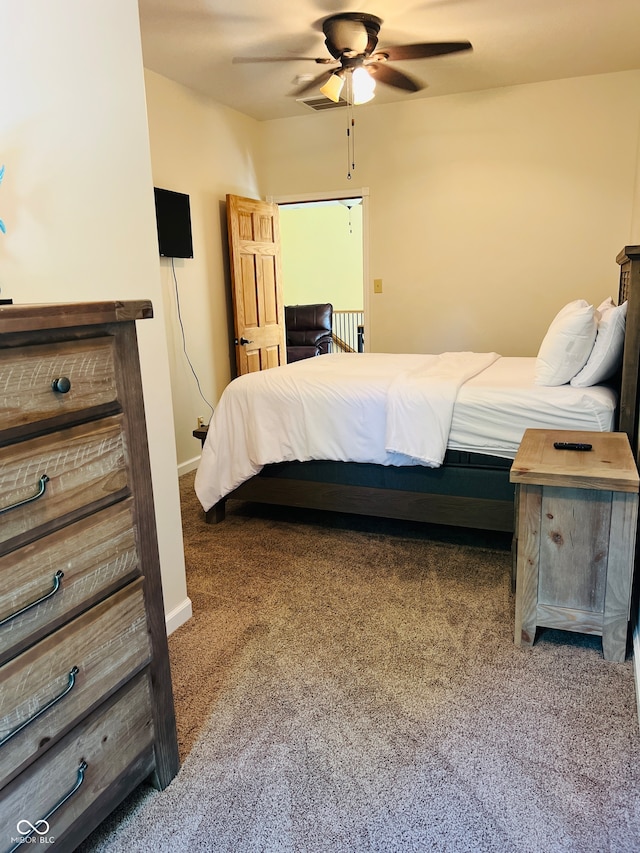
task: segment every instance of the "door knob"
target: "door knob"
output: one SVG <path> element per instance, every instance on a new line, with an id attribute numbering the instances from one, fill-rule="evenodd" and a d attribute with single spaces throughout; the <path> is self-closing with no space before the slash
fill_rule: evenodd
<path id="1" fill-rule="evenodd" d="M 241 345 L 245 345 L 253 343 L 253 341 L 251 340 L 247 340 L 246 338 L 242 337 L 240 339 L 240 343 Z"/>

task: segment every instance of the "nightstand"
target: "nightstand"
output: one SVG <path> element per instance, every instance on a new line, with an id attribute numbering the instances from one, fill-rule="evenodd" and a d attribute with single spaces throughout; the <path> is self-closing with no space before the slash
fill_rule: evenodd
<path id="1" fill-rule="evenodd" d="M 526 647 L 533 646 L 537 627 L 547 627 L 602 636 L 603 658 L 614 661 L 625 661 L 635 547 L 638 506 L 639 476 L 626 434 L 555 430 L 527 429 L 511 469 L 510 481 L 517 485 L 517 555 L 515 644 Z M 590 443 L 591 451 L 556 450 L 554 442 Z"/>
<path id="2" fill-rule="evenodd" d="M 200 441 L 203 447 L 205 442 L 208 430 L 208 425 L 205 425 L 193 430 L 192 435 Z"/>

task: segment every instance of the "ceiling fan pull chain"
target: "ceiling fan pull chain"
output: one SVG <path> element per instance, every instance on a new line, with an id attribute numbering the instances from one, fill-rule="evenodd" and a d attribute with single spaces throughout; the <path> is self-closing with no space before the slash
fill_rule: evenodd
<path id="1" fill-rule="evenodd" d="M 352 170 L 355 170 L 355 120 L 352 116 L 351 121 L 351 166 Z"/>
<path id="2" fill-rule="evenodd" d="M 346 132 L 347 140 L 347 179 L 351 181 L 351 174 L 350 165 L 351 161 L 350 146 L 350 128 L 348 123 L 347 126 Z"/>
<path id="3" fill-rule="evenodd" d="M 355 121 L 353 115 L 353 91 L 351 74 L 347 74 L 347 88 L 346 98 L 347 104 L 347 155 L 348 159 L 347 174 L 347 179 L 352 180 L 352 171 L 355 170 Z"/>
<path id="4" fill-rule="evenodd" d="M 351 107 L 349 95 L 350 79 L 350 75 L 347 75 L 345 82 L 346 84 L 346 94 L 345 99 L 347 103 L 347 110 L 346 108 L 347 120 L 346 134 L 347 142 L 347 179 L 351 181 L 351 173 L 350 169 L 351 157 L 350 126 L 351 116 Z"/>
<path id="5" fill-rule="evenodd" d="M 355 122 L 353 118 L 350 118 L 350 123 L 347 128 L 347 139 L 348 143 L 347 147 L 348 163 L 347 179 L 352 180 L 352 171 L 355 170 Z"/>

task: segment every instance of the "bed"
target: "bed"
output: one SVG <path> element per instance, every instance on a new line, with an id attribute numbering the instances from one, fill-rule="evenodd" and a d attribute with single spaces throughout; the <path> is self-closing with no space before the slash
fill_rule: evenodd
<path id="1" fill-rule="evenodd" d="M 208 433 L 196 477 L 196 491 L 210 523 L 223 520 L 227 499 L 345 512 L 490 530 L 514 531 L 513 486 L 509 481 L 509 470 L 525 426 L 627 432 L 637 459 L 638 382 L 640 366 L 640 246 L 628 246 L 619 254 L 620 276 L 617 304 L 626 303 L 626 328 L 621 366 L 612 380 L 585 388 L 565 384 L 539 388 L 533 381 L 536 359 L 504 358 L 494 353 L 461 353 L 430 355 L 347 354 L 324 356 L 233 380 L 223 394 Z M 428 431 L 420 428 L 426 421 L 433 425 Z"/>

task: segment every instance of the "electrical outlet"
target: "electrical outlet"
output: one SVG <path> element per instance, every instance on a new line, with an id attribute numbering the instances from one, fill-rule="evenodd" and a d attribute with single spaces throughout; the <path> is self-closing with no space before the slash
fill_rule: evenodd
<path id="1" fill-rule="evenodd" d="M 383 291 L 382 283 L 382 279 L 374 279 L 373 283 L 374 287 L 374 293 L 382 293 Z"/>
<path id="2" fill-rule="evenodd" d="M 204 418 L 200 416 L 197 419 L 197 428 L 199 429 L 203 427 L 204 425 Z"/>

